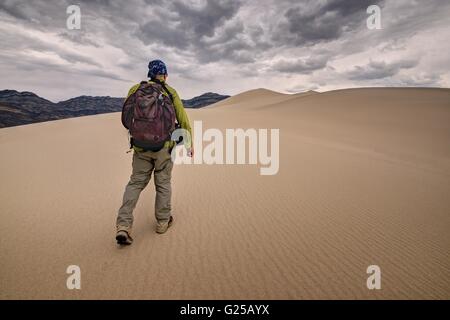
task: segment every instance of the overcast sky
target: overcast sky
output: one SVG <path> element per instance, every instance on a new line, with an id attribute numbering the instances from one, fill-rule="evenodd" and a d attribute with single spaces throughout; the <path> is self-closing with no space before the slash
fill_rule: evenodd
<path id="1" fill-rule="evenodd" d="M 247 90 L 262 87 L 282 92 L 299 92 L 311 89 L 321 91 L 340 88 L 375 86 L 421 86 L 450 87 L 450 0 L 384 0 L 259 0 L 239 1 L 217 0 L 203 1 L 97 0 L 86 1 L 26 0 L 0 0 L 0 88 L 34 92 L 55 102 L 80 95 L 105 95 L 123 97 L 132 85 L 146 78 L 148 60 L 160 58 L 168 64 L 169 82 L 185 99 L 209 91 L 231 95 Z M 81 30 L 67 30 L 67 7 L 72 4 L 80 5 L 81 13 Z M 369 5 L 378 5 L 381 9 L 381 30 L 368 30 L 366 23 L 369 14 L 365 11 Z"/>

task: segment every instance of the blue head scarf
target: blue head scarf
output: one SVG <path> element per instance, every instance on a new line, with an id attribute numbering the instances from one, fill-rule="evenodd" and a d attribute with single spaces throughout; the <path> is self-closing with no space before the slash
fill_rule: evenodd
<path id="1" fill-rule="evenodd" d="M 167 75 L 167 68 L 164 62 L 160 60 L 152 60 L 153 61 L 150 61 L 148 66 L 149 70 L 148 73 L 148 77 L 152 79 L 156 78 L 157 75 Z"/>

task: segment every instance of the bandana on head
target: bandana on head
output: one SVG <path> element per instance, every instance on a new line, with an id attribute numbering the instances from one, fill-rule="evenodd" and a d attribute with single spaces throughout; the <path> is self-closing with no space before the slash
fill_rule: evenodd
<path id="1" fill-rule="evenodd" d="M 158 75 L 167 75 L 167 68 L 164 62 L 160 60 L 152 60 L 154 61 L 150 61 L 148 67 L 149 68 L 148 75 L 149 78 L 154 78 Z"/>

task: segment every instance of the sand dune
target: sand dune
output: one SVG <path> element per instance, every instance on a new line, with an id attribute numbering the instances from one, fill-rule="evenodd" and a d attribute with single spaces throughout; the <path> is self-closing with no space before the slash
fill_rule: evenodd
<path id="1" fill-rule="evenodd" d="M 252 108 L 255 104 L 259 106 L 261 102 L 264 104 L 268 104 L 279 103 L 283 101 L 295 98 L 295 95 L 284 94 L 266 89 L 261 88 L 247 91 L 218 102 L 207 107 L 208 108 L 222 107 L 229 106 L 233 106 L 245 104 L 245 109 Z"/>
<path id="2" fill-rule="evenodd" d="M 280 128 L 280 170 L 276 176 L 261 176 L 256 165 L 194 165 L 176 166 L 173 173 L 173 207 L 175 223 L 166 235 L 157 235 L 154 230 L 152 182 L 142 194 L 135 212 L 134 245 L 118 249 L 114 240 L 115 217 L 131 170 L 131 153 L 127 153 L 126 131 L 121 127 L 119 113 L 82 117 L 10 128 L 0 129 L 1 168 L 0 173 L 1 242 L 0 247 L 0 298 L 48 299 L 52 298 L 149 299 L 450 299 L 450 89 L 357 89 L 290 95 L 259 89 L 240 94 L 203 109 L 188 111 L 192 120 L 202 120 L 204 128 Z M 66 267 L 73 264 L 81 267 L 82 290 L 66 289 Z M 366 285 L 368 265 L 379 265 L 382 273 L 382 290 L 368 290 Z"/>

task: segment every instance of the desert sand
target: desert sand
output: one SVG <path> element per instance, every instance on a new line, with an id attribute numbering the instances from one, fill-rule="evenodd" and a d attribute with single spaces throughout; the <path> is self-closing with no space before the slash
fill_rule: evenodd
<path id="1" fill-rule="evenodd" d="M 257 165 L 183 165 L 175 167 L 173 173 L 173 211 L 175 223 L 164 236 L 155 233 L 153 180 L 142 194 L 135 210 L 134 242 L 133 246 L 120 248 L 115 243 L 115 219 L 131 169 L 132 153 L 126 153 L 128 146 L 126 131 L 120 124 L 120 112 L 0 129 L 1 166 L 0 171 L 0 299 L 450 299 L 450 89 L 407 89 L 367 88 L 287 95 L 263 89 L 245 92 L 206 108 L 188 111 L 192 121 L 202 119 L 204 128 L 280 128 L 280 169 L 277 175 L 261 176 Z M 70 264 L 81 267 L 81 290 L 68 290 L 66 269 Z M 381 269 L 381 290 L 367 290 L 368 265 L 378 265 Z"/>

